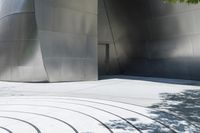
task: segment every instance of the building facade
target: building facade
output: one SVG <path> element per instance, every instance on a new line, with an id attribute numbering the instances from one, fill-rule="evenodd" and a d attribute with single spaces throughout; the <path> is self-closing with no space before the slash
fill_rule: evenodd
<path id="1" fill-rule="evenodd" d="M 64 81 L 97 80 L 97 7 L 97 0 L 0 0 L 0 53 L 0 79 L 8 81 L 26 81 L 30 82 L 47 81 L 51 82 Z"/>
<path id="2" fill-rule="evenodd" d="M 199 24 L 200 18 L 200 5 L 174 4 L 166 4 L 159 0 L 127 0 L 122 2 L 121 0 L 0 0 L 0 80 L 9 81 L 35 82 L 46 81 L 51 82 L 72 81 L 97 80 L 99 75 L 113 75 L 118 74 L 138 76 L 164 77 L 169 78 L 194 79 L 200 80 L 200 28 Z"/>
<path id="3" fill-rule="evenodd" d="M 103 73 L 114 74 L 120 73 L 126 75 L 158 77 L 173 78 L 185 79 L 200 80 L 200 14 L 200 5 L 176 4 L 169 4 L 165 3 L 161 0 L 127 0 L 122 2 L 121 0 L 99 0 L 98 31 L 98 39 L 100 43 L 110 43 L 110 62 L 109 67 L 104 67 Z M 103 51 L 102 45 L 100 47 L 99 51 Z M 99 58 L 104 57 L 100 54 Z"/>

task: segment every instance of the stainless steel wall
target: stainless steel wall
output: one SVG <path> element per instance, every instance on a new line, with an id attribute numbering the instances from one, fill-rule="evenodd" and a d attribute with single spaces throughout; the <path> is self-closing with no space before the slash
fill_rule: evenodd
<path id="1" fill-rule="evenodd" d="M 106 1 L 100 0 L 99 0 L 98 7 L 98 55 L 99 75 L 110 75 L 119 74 L 120 72 L 120 63 L 118 59 L 118 51 L 116 51 L 116 46 L 114 42 L 113 33 L 113 28 L 111 24 L 114 22 L 112 21 L 110 21 L 110 10 L 106 9 L 108 8 L 107 5 Z M 106 61 L 106 45 L 110 46 L 109 47 L 109 50 L 107 54 L 109 54 L 109 58 L 107 63 Z"/>
<path id="2" fill-rule="evenodd" d="M 200 5 L 189 5 L 178 4 L 176 5 L 164 4 L 159 0 L 127 0 L 122 2 L 121 0 L 99 0 L 99 9 L 97 9 L 98 0 L 0 0 L 0 80 L 19 81 L 51 81 L 49 82 L 64 81 L 93 80 L 97 80 L 97 40 L 99 51 L 99 61 L 100 70 L 104 71 L 104 67 L 107 72 L 103 74 L 119 74 L 166 77 L 173 78 L 196 79 L 200 80 L 200 75 L 199 71 L 200 65 L 200 29 L 199 25 L 200 17 Z M 98 17 L 98 34 L 97 31 L 97 15 Z"/>
<path id="3" fill-rule="evenodd" d="M 98 75 L 97 72 L 97 0 L 35 0 L 36 16 L 37 23 L 44 64 L 46 69 L 49 81 L 67 81 L 90 80 L 96 80 Z"/>
<path id="4" fill-rule="evenodd" d="M 96 80 L 97 78 L 97 0 L 24 0 L 0 0 L 0 80 L 15 81 L 28 81 L 32 82 L 37 81 L 48 81 L 52 82 L 61 81 Z"/>
<path id="5" fill-rule="evenodd" d="M 150 61 L 148 61 L 149 67 L 148 69 L 153 69 L 148 73 L 153 74 L 156 76 L 161 76 L 173 78 L 195 79 L 200 80 L 200 52 L 199 54 L 200 47 L 200 29 L 199 25 L 200 19 L 200 5 L 176 4 L 178 5 L 163 4 L 158 0 L 154 0 L 154 2 L 149 1 L 151 17 L 147 19 L 148 36 L 148 40 L 146 44 L 148 51 L 148 57 Z"/>
<path id="6" fill-rule="evenodd" d="M 0 0 L 0 80 L 19 81 L 42 81 L 47 79 L 42 60 L 41 52 L 39 42 L 37 38 L 37 34 L 36 23 L 35 17 L 33 0 Z"/>
<path id="7" fill-rule="evenodd" d="M 112 37 L 108 38 L 110 31 L 106 30 L 99 29 L 99 42 L 103 42 L 108 40 L 115 43 L 117 50 L 114 52 L 117 53 L 119 59 L 121 71 L 119 74 L 134 75 L 150 76 L 157 77 L 180 78 L 189 79 L 200 79 L 200 59 L 199 55 L 200 45 L 200 34 L 199 21 L 200 5 L 175 4 L 175 5 L 168 4 L 164 4 L 161 0 L 127 0 L 122 2 L 119 0 L 105 0 L 106 6 L 108 6 L 103 8 L 107 10 L 107 15 L 110 22 L 99 20 L 101 27 L 106 27 L 109 23 L 113 33 Z M 103 9 L 99 8 L 100 12 Z M 100 0 L 101 3 L 104 0 Z M 112 56 L 117 56 L 113 54 Z"/>

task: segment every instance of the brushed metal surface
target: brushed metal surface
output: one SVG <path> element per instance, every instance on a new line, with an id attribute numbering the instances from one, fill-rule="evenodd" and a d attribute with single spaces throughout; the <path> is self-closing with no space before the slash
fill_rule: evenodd
<path id="1" fill-rule="evenodd" d="M 44 70 L 40 47 L 40 44 L 37 38 L 37 29 L 34 10 L 33 0 L 0 0 L 0 79 L 8 81 L 42 81 L 47 80 L 46 74 Z"/>
<path id="2" fill-rule="evenodd" d="M 64 81 L 93 80 L 97 80 L 97 0 L 58 0 L 60 1 L 51 0 L 0 0 L 0 80 L 13 81 L 24 81 L 28 82 L 47 81 L 51 82 Z"/>
<path id="3" fill-rule="evenodd" d="M 53 82 L 60 81 L 69 81 L 92 80 L 96 80 L 98 76 L 97 71 L 97 0 L 61 0 L 57 1 L 51 0 L 35 0 L 35 4 L 36 18 L 38 26 L 38 31 L 42 50 L 43 60 L 49 80 Z"/>
<path id="4" fill-rule="evenodd" d="M 111 53 L 110 57 L 114 57 L 115 61 L 118 57 L 120 63 L 116 64 L 122 69 L 118 74 L 147 76 L 156 77 L 179 78 L 200 80 L 200 67 L 199 48 L 200 28 L 199 24 L 200 20 L 200 5 L 176 4 L 168 4 L 164 3 L 160 0 L 128 0 L 124 1 L 116 0 L 99 0 L 99 19 L 98 42 L 110 42 L 110 45 L 114 43 L 116 47 L 115 52 L 118 54 Z M 103 52 L 99 52 L 99 58 L 104 57 Z M 99 65 L 106 70 L 106 67 L 101 64 Z"/>
<path id="5" fill-rule="evenodd" d="M 47 81 L 51 82 L 66 81 L 96 80 L 98 76 L 98 64 L 97 57 L 99 60 L 100 73 L 113 74 L 138 75 L 164 77 L 171 78 L 200 79 L 200 75 L 199 71 L 200 65 L 200 38 L 200 28 L 199 24 L 200 20 L 200 5 L 190 5 L 178 4 L 172 5 L 168 4 L 164 4 L 159 0 L 127 0 L 122 2 L 121 0 L 0 0 L 0 80 L 13 81 L 26 81 L 30 82 L 39 81 Z M 105 53 L 105 49 L 96 44 L 109 44 L 109 49 Z M 105 56 L 109 57 L 109 63 L 103 64 Z M 96 54 L 99 46 L 98 58 Z"/>

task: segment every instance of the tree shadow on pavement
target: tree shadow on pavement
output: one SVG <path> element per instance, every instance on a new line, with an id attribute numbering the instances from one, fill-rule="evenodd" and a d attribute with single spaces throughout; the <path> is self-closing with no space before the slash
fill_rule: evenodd
<path id="1" fill-rule="evenodd" d="M 167 133 L 171 132 L 190 133 L 200 133 L 200 90 L 186 90 L 186 91 L 179 93 L 163 93 L 161 94 L 162 100 L 161 102 L 151 106 L 149 108 L 145 108 L 147 112 L 146 116 L 153 120 L 155 122 L 151 122 L 149 123 L 147 122 L 134 117 L 130 118 L 125 118 L 126 120 L 130 122 L 141 131 L 143 132 L 152 133 Z M 129 124 L 121 120 L 111 120 L 107 123 L 104 123 L 111 129 L 121 129 L 125 131 L 126 133 L 133 132 L 130 130 L 134 128 L 129 125 Z"/>
<path id="2" fill-rule="evenodd" d="M 179 93 L 174 94 L 166 93 L 161 94 L 162 99 L 163 99 L 161 103 L 156 104 L 150 107 L 153 108 L 160 109 L 164 109 L 170 112 L 177 114 L 178 116 L 183 118 L 199 126 L 200 126 L 200 90 L 186 90 L 186 91 Z"/>
<path id="3" fill-rule="evenodd" d="M 137 130 L 142 131 L 140 132 L 153 133 L 172 133 L 169 129 L 165 128 L 157 123 L 156 122 L 154 123 L 148 123 L 148 124 L 145 122 L 140 122 L 142 121 L 135 118 L 126 118 L 126 120 L 132 123 L 136 123 L 134 124 L 132 124 L 136 127 L 134 130 L 134 127 L 127 123 L 122 120 L 111 120 L 107 123 L 105 123 L 106 126 L 112 130 L 115 129 L 120 129 L 124 132 L 122 133 L 131 133 Z"/>

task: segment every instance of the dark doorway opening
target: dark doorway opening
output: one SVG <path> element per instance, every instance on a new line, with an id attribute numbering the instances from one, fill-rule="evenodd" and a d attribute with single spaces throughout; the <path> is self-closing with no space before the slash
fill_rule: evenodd
<path id="1" fill-rule="evenodd" d="M 107 75 L 109 74 L 110 58 L 110 45 L 109 43 L 101 42 L 99 43 L 98 44 L 98 67 L 99 65 L 98 70 L 100 76 Z"/>

